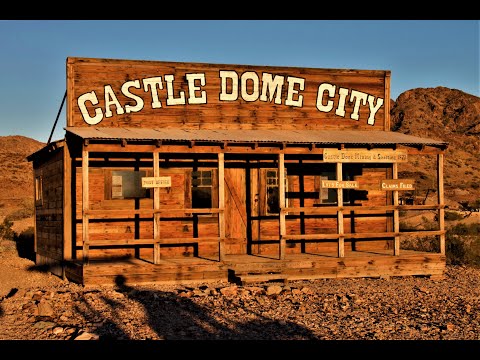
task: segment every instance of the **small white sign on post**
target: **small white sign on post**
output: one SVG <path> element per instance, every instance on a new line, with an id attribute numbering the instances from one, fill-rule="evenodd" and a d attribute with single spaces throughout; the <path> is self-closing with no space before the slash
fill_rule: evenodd
<path id="1" fill-rule="evenodd" d="M 406 191 L 415 189 L 415 179 L 385 179 L 380 182 L 380 188 L 387 191 L 390 190 L 390 191 L 397 190 L 402 190 Z"/>
<path id="2" fill-rule="evenodd" d="M 359 185 L 358 181 L 349 181 L 329 180 L 321 180 L 321 187 L 324 188 L 328 188 L 349 189 L 358 189 Z"/>
<path id="3" fill-rule="evenodd" d="M 164 177 L 142 177 L 142 187 L 148 188 L 163 187 L 171 187 L 171 176 L 166 176 Z"/>

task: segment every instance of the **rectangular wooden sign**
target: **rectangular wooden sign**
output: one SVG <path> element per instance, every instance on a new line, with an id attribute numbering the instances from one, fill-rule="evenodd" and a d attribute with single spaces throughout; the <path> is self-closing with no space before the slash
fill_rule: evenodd
<path id="1" fill-rule="evenodd" d="M 165 128 L 200 129 L 253 129 L 276 129 L 280 126 L 286 130 L 332 129 L 389 130 L 390 70 L 376 70 L 331 69 L 279 66 L 261 66 L 251 65 L 137 60 L 84 58 L 68 57 L 67 62 L 67 126 L 75 126 Z"/>
<path id="2" fill-rule="evenodd" d="M 407 162 L 407 152 L 403 150 L 375 149 L 371 150 L 363 149 L 345 149 L 341 150 L 335 149 L 324 149 L 323 154 L 323 158 L 324 162 L 361 163 L 386 163 Z"/>
<path id="3" fill-rule="evenodd" d="M 413 179 L 386 179 L 381 181 L 380 186 L 382 190 L 390 191 L 397 190 L 414 190 L 415 188 L 415 180 Z"/>
<path id="4" fill-rule="evenodd" d="M 329 188 L 350 189 L 358 189 L 359 185 L 358 181 L 348 181 L 328 180 L 321 180 L 321 187 L 324 188 Z"/>
<path id="5" fill-rule="evenodd" d="M 143 177 L 142 180 L 142 187 L 148 188 L 163 187 L 171 187 L 171 179 L 170 175 L 165 177 Z"/>

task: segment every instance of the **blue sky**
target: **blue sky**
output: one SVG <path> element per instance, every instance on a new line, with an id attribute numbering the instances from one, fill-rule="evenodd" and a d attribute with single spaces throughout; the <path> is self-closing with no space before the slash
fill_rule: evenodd
<path id="1" fill-rule="evenodd" d="M 442 86 L 463 91 L 480 97 L 480 21 L 476 20 L 0 20 L 0 136 L 22 135 L 44 142 L 48 140 L 56 119 L 66 87 L 66 58 L 70 56 L 121 59 L 219 63 L 248 65 L 387 70 L 391 70 L 391 98 L 395 100 L 402 92 L 412 89 Z M 63 139 L 66 113 L 62 109 L 52 140 Z"/>

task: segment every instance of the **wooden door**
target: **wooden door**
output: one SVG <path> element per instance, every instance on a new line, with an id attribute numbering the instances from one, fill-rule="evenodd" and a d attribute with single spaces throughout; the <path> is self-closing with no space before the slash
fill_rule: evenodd
<path id="1" fill-rule="evenodd" d="M 224 173 L 225 187 L 225 234 L 226 238 L 225 242 L 226 248 L 226 254 L 246 254 L 247 246 L 247 225 L 246 202 L 246 190 L 245 169 L 233 168 L 226 168 Z"/>

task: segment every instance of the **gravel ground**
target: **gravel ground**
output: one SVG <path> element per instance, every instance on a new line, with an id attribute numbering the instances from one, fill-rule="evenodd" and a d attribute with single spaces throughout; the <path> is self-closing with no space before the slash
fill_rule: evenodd
<path id="1" fill-rule="evenodd" d="M 461 266 L 447 266 L 444 279 L 435 280 L 424 277 L 412 277 L 329 279 L 283 283 L 268 282 L 239 286 L 227 283 L 208 283 L 191 286 L 179 285 L 152 285 L 113 287 L 84 287 L 35 270 L 33 261 L 18 257 L 14 248 L 3 241 L 0 254 L 0 340 L 168 340 L 293 340 L 332 340 L 334 345 L 339 340 L 475 340 L 466 346 L 462 341 L 462 352 L 480 341 L 480 269 Z"/>

